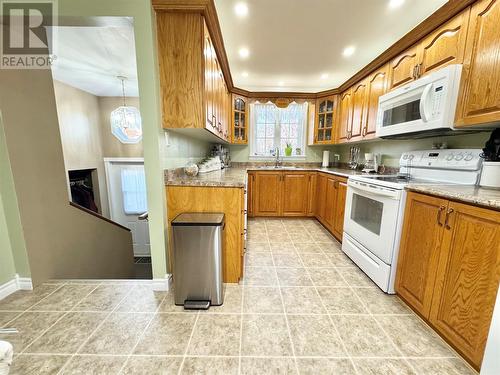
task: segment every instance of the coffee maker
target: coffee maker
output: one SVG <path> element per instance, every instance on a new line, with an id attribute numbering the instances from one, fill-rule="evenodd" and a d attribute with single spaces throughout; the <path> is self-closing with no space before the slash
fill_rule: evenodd
<path id="1" fill-rule="evenodd" d="M 369 153 L 365 153 L 365 160 L 364 167 L 362 171 L 362 172 L 369 173 L 377 173 L 378 171 L 379 158 L 379 154 Z"/>

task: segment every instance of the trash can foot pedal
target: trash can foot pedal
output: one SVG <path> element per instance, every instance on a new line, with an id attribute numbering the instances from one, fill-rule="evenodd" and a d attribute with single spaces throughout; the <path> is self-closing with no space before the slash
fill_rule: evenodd
<path id="1" fill-rule="evenodd" d="M 185 300 L 184 303 L 184 309 L 189 310 L 207 310 L 210 306 L 210 301 L 206 300 Z"/>

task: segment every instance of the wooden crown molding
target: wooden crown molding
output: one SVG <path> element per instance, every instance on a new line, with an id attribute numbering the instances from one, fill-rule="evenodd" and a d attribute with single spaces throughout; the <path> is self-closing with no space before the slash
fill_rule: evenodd
<path id="1" fill-rule="evenodd" d="M 155 11 L 184 12 L 198 12 L 204 15 L 226 83 L 230 92 L 251 98 L 285 98 L 312 99 L 339 94 L 393 59 L 434 30 L 474 3 L 479 0 L 450 0 L 386 50 L 345 82 L 339 87 L 315 93 L 293 92 L 252 92 L 234 86 L 228 62 L 214 0 L 152 0 L 152 5 Z"/>

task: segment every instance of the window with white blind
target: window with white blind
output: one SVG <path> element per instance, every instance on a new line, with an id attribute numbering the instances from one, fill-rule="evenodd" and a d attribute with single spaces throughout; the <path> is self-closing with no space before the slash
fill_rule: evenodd
<path id="1" fill-rule="evenodd" d="M 285 150 L 288 145 L 293 149 L 290 157 L 297 158 L 305 158 L 307 109 L 307 103 L 300 104 L 292 103 L 286 108 L 279 108 L 271 103 L 255 103 L 250 105 L 250 120 L 251 128 L 250 151 L 250 156 L 257 158 L 262 157 L 262 158 L 275 156 L 275 151 L 278 146 L 280 153 L 280 157 L 287 158 Z"/>

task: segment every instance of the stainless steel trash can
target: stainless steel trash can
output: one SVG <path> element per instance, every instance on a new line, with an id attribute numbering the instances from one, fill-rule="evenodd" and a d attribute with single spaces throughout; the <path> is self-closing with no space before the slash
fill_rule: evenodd
<path id="1" fill-rule="evenodd" d="M 174 293 L 176 305 L 184 305 L 185 309 L 208 309 L 210 305 L 223 305 L 223 266 L 222 255 L 224 240 L 224 231 L 225 225 L 223 213 L 181 213 L 172 221 L 173 243 L 173 261 Z"/>

